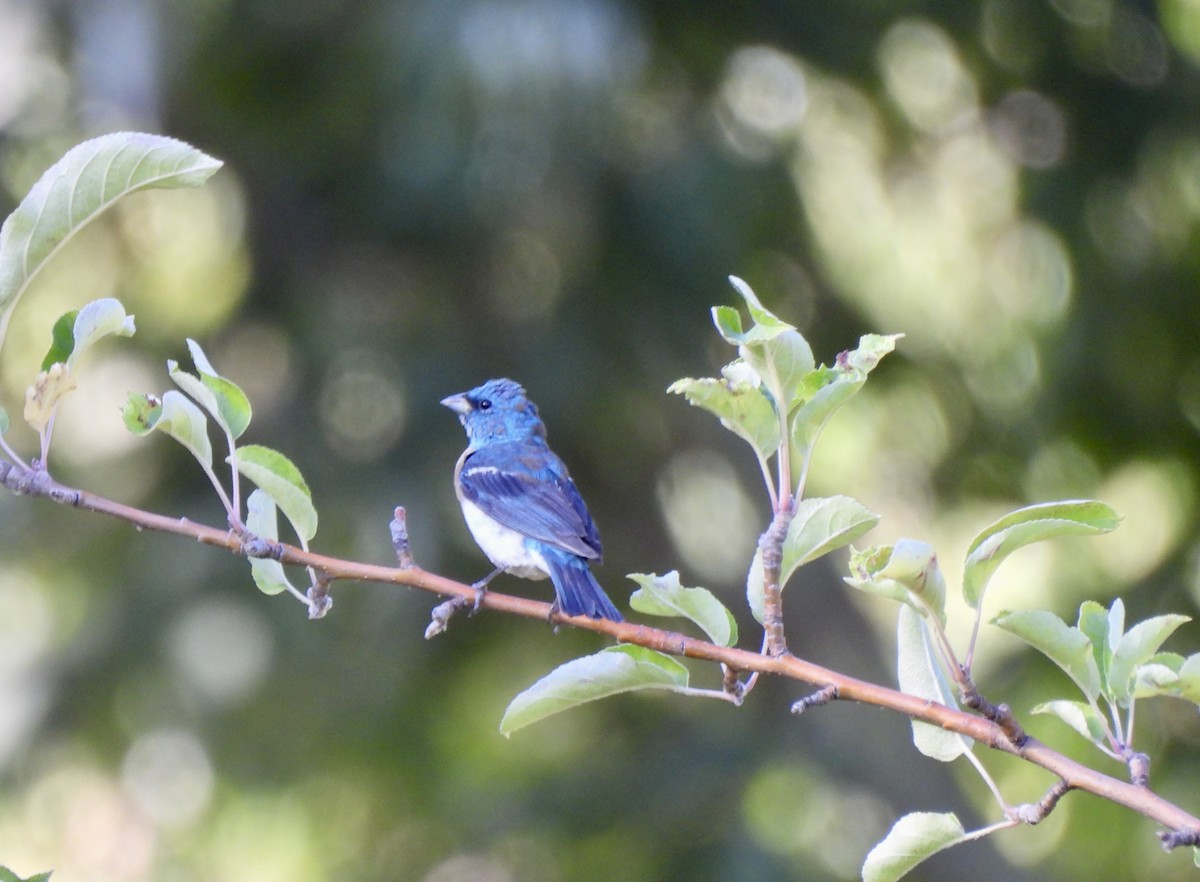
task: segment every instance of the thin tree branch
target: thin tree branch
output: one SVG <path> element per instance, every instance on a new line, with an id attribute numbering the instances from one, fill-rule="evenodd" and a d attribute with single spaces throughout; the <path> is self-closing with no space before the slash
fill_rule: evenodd
<path id="1" fill-rule="evenodd" d="M 1123 781 L 1076 762 L 1028 735 L 1015 744 L 1006 728 L 988 719 L 834 671 L 789 654 L 767 654 L 719 645 L 641 624 L 552 613 L 549 603 L 488 591 L 482 600 L 482 608 L 591 631 L 671 655 L 719 663 L 738 671 L 776 675 L 836 691 L 837 699 L 883 707 L 956 733 L 1041 767 L 1062 780 L 1053 790 L 1080 789 L 1142 814 L 1168 828 L 1159 834 L 1166 848 L 1200 843 L 1200 819 L 1146 788 Z M 247 539 L 231 531 L 148 512 L 57 483 L 47 473 L 23 471 L 12 463 L 0 462 L 0 483 L 16 493 L 43 497 L 63 505 L 117 517 L 141 528 L 171 533 L 238 554 L 247 554 Z M 280 543 L 270 554 L 285 564 L 312 568 L 323 576 L 322 585 L 345 580 L 402 585 L 473 603 L 476 593 L 472 586 L 415 567 L 395 568 L 343 560 Z"/>

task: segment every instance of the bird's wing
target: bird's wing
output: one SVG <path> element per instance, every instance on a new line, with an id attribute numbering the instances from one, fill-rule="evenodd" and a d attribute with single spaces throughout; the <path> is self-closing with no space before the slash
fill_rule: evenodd
<path id="1" fill-rule="evenodd" d="M 601 554 L 600 538 L 585 504 L 560 459 L 544 445 L 514 442 L 488 445 L 471 452 L 464 460 L 459 475 L 461 494 L 476 505 L 486 514 L 507 527 L 589 559 L 598 559 Z"/>

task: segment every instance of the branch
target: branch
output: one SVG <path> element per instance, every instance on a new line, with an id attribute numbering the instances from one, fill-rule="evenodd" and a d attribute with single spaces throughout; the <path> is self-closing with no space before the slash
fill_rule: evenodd
<path id="1" fill-rule="evenodd" d="M 591 631 L 664 653 L 718 663 L 733 671 L 777 675 L 816 686 L 824 696 L 886 708 L 970 738 L 999 751 L 1011 754 L 1046 770 L 1060 779 L 1044 809 L 1048 810 L 1066 790 L 1083 790 L 1137 812 L 1168 828 L 1159 834 L 1166 848 L 1200 843 L 1200 819 L 1142 786 L 1117 779 L 1068 758 L 1028 735 L 1018 744 L 1010 737 L 1011 727 L 874 683 L 853 678 L 788 654 L 774 655 L 727 647 L 645 625 L 553 613 L 549 603 L 487 591 L 481 601 L 482 608 Z M 165 517 L 59 484 L 46 473 L 22 470 L 10 463 L 0 462 L 0 483 L 15 493 L 43 497 L 67 506 L 113 516 L 141 528 L 176 534 L 238 554 L 261 556 L 261 541 L 181 518 Z M 347 580 L 406 586 L 474 603 L 477 591 L 470 585 L 429 572 L 413 564 L 399 568 L 360 563 L 310 552 L 281 542 L 271 547 L 271 555 L 285 564 L 313 568 L 323 587 L 334 581 Z"/>

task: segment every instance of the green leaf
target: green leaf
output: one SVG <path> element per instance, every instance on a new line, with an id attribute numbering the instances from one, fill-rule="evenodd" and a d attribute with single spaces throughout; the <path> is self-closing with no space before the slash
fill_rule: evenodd
<path id="1" fill-rule="evenodd" d="M 136 435 L 143 435 L 155 429 L 164 432 L 187 448 L 198 461 L 207 468 L 212 465 L 212 451 L 207 432 L 207 421 L 200 409 L 182 394 L 173 389 L 164 394 L 161 400 L 139 393 L 131 393 L 122 411 L 126 426 Z"/>
<path id="2" fill-rule="evenodd" d="M 573 660 L 557 668 L 515 697 L 508 707 L 500 724 L 500 732 L 507 737 L 519 729 L 552 715 L 585 703 L 627 691 L 652 688 L 673 690 L 688 687 L 688 669 L 672 657 L 641 647 L 627 644 L 608 648 L 598 653 Z"/>
<path id="3" fill-rule="evenodd" d="M 140 437 L 149 433 L 157 420 L 161 409 L 161 402 L 157 397 L 143 393 L 130 392 L 125 403 L 122 407 L 122 418 L 127 429 L 133 434 Z"/>
<path id="4" fill-rule="evenodd" d="M 129 337 L 133 335 L 136 329 L 133 316 L 128 315 L 120 301 L 113 298 L 103 298 L 91 302 L 76 312 L 72 328 L 73 347 L 68 354 L 67 364 L 73 367 L 82 353 L 104 337 L 112 335 Z"/>
<path id="5" fill-rule="evenodd" d="M 209 412 L 226 433 L 235 439 L 243 434 L 251 419 L 251 406 L 244 392 L 234 383 L 216 374 L 200 346 L 194 340 L 188 339 L 188 346 L 199 373 L 198 377 L 179 368 L 177 362 L 170 359 L 167 363 L 169 374 L 175 383 Z"/>
<path id="6" fill-rule="evenodd" d="M 1108 693 L 1107 678 L 1113 650 L 1122 633 L 1124 617 L 1124 607 L 1120 598 L 1115 598 L 1111 609 L 1107 610 L 1095 601 L 1085 601 L 1080 607 L 1077 625 L 1078 629 L 1090 640 L 1100 679 L 1101 693 Z"/>
<path id="7" fill-rule="evenodd" d="M 1049 611 L 1030 610 L 1003 614 L 994 619 L 993 623 L 1018 637 L 1048 657 L 1073 679 L 1090 701 L 1094 701 L 1100 694 L 1100 677 L 1090 640 L 1077 628 L 1071 627 Z"/>
<path id="8" fill-rule="evenodd" d="M 10 426 L 10 419 L 6 410 L 2 407 L 0 407 L 0 435 L 6 434 Z"/>
<path id="9" fill-rule="evenodd" d="M 790 425 L 791 441 L 797 452 L 797 463 L 810 450 L 823 427 L 834 413 L 863 387 L 869 374 L 884 356 L 894 350 L 896 341 L 904 335 L 872 335 L 861 336 L 857 349 L 840 354 L 832 367 L 820 366 L 808 373 L 790 403 L 798 408 L 792 417 Z"/>
<path id="10" fill-rule="evenodd" d="M 889 598 L 907 605 L 923 616 L 934 615 L 941 626 L 945 624 L 945 583 L 932 545 L 915 540 L 901 539 L 893 546 L 881 546 L 852 554 L 850 562 L 850 576 L 845 578 L 846 582 L 857 589 Z"/>
<path id="11" fill-rule="evenodd" d="M 52 873 L 52 871 L 37 874 L 37 875 L 23 879 L 5 867 L 0 866 L 0 882 L 48 882 Z"/>
<path id="12" fill-rule="evenodd" d="M 816 497 L 801 500 L 784 539 L 780 575 L 781 590 L 786 585 L 798 568 L 822 556 L 851 543 L 875 526 L 880 518 L 852 497 L 840 496 Z M 761 622 L 763 600 L 763 576 L 761 551 L 756 551 L 747 582 L 747 596 L 751 609 L 757 620 Z"/>
<path id="13" fill-rule="evenodd" d="M 74 338 L 73 329 L 78 310 L 71 310 L 61 316 L 55 323 L 52 329 L 52 341 L 51 346 L 41 364 L 41 371 L 47 371 L 54 363 L 67 363 L 74 348 Z"/>
<path id="14" fill-rule="evenodd" d="M 180 141 L 157 135 L 123 132 L 103 136 L 78 144 L 46 171 L 0 228 L 0 339 L 2 343 L 12 311 L 23 294 L 53 255 L 82 228 L 121 198 L 136 191 L 153 188 L 199 187 L 223 164 Z"/>
<path id="15" fill-rule="evenodd" d="M 1103 718 L 1092 705 L 1083 702 L 1060 699 L 1039 704 L 1031 709 L 1032 714 L 1053 714 L 1089 741 L 1099 746 L 1106 746 L 1108 734 Z"/>
<path id="16" fill-rule="evenodd" d="M 733 646 L 737 640 L 737 628 L 735 619 L 727 607 L 705 588 L 688 588 L 681 585 L 678 571 L 672 571 L 662 575 L 629 573 L 628 578 L 643 586 L 630 595 L 629 604 L 634 610 L 650 615 L 687 618 L 700 627 L 713 643 L 724 646 Z"/>
<path id="17" fill-rule="evenodd" d="M 727 372 L 725 379 L 707 378 L 698 379 L 684 378 L 672 384 L 667 391 L 673 394 L 683 394 L 690 404 L 700 407 L 718 416 L 723 426 L 746 440 L 753 448 L 760 461 L 765 462 L 779 450 L 781 440 L 779 419 L 771 402 L 762 389 L 748 382 L 731 380 Z M 733 373 L 731 365 L 722 371 Z"/>
<path id="18" fill-rule="evenodd" d="M 967 837 L 957 817 L 951 813 L 921 813 L 908 814 L 898 820 L 886 837 L 872 849 L 866 858 L 862 870 L 862 882 L 896 882 L 923 861 L 941 850 L 964 841 Z"/>
<path id="19" fill-rule="evenodd" d="M 1177 697 L 1200 705 L 1200 652 L 1186 658 L 1174 653 L 1158 653 L 1146 663 L 1137 668 L 1133 695 L 1138 698 L 1159 695 Z"/>
<path id="20" fill-rule="evenodd" d="M 925 619 L 907 605 L 902 605 L 899 612 L 897 629 L 898 639 L 898 682 L 901 691 L 956 709 L 958 708 L 953 685 L 947 677 Z M 929 723 L 913 719 L 912 724 L 914 744 L 923 755 L 944 762 L 950 762 L 972 749 L 972 740 Z"/>
<path id="21" fill-rule="evenodd" d="M 1180 626 L 1190 620 L 1189 616 L 1169 614 L 1150 618 L 1137 624 L 1121 637 L 1116 649 L 1113 653 L 1107 677 L 1109 691 L 1113 700 L 1122 705 L 1127 705 L 1133 688 L 1139 667 L 1146 663 L 1157 653 L 1163 642 Z"/>
<path id="22" fill-rule="evenodd" d="M 249 445 L 237 449 L 235 456 L 227 457 L 226 461 L 235 465 L 239 472 L 248 478 L 269 495 L 291 524 L 296 533 L 305 542 L 311 540 L 317 529 L 317 513 L 312 503 L 311 493 L 298 468 L 282 453 L 260 445 Z"/>
<path id="23" fill-rule="evenodd" d="M 1016 510 L 1004 516 L 978 534 L 970 545 L 964 566 L 963 597 L 971 608 L 979 609 L 988 581 L 1005 558 L 1015 550 L 1037 541 L 1071 535 L 1093 535 L 1111 531 L 1118 526 L 1120 518 L 1110 506 L 1094 500 L 1076 500 L 1033 505 Z"/>
<path id="24" fill-rule="evenodd" d="M 762 306 L 752 289 L 740 278 L 731 275 L 730 281 L 746 302 L 752 323 L 748 330 L 743 330 L 740 312 L 730 307 L 716 307 L 713 311 L 714 324 L 726 341 L 739 347 L 739 354 L 761 379 L 769 392 L 782 408 L 787 408 L 804 378 L 816 366 L 811 347 L 795 327 L 781 320 Z"/>
<path id="25" fill-rule="evenodd" d="M 274 541 L 278 539 L 277 514 L 276 505 L 268 495 L 260 489 L 255 489 L 246 500 L 247 512 L 246 526 L 249 532 L 259 537 Z M 281 562 L 270 558 L 250 558 L 253 579 L 259 590 L 268 595 L 275 595 L 290 589 L 295 590 L 287 577 Z"/>

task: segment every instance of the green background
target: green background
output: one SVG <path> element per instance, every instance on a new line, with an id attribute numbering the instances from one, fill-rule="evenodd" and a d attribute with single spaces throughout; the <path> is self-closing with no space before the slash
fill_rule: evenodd
<path id="1" fill-rule="evenodd" d="M 90 134 L 132 128 L 178 136 L 228 163 L 203 190 L 138 194 L 67 248 L 16 312 L 0 365 L 3 403 L 15 416 L 61 311 L 113 295 L 137 316 L 138 334 L 88 354 L 80 391 L 64 404 L 50 466 L 61 480 L 152 510 L 220 525 L 221 509 L 188 454 L 162 437 L 127 437 L 116 408 L 128 390 L 163 391 L 167 357 L 186 361 L 185 336 L 200 340 L 218 369 L 246 387 L 256 410 L 246 441 L 283 449 L 306 474 L 322 518 L 315 550 L 379 564 L 393 559 L 386 528 L 394 505 L 405 504 L 418 563 L 469 582 L 489 569 L 463 526 L 449 481 L 464 436 L 439 399 L 498 375 L 526 384 L 603 533 L 601 580 L 623 608 L 633 572 L 680 570 L 685 585 L 706 585 L 735 608 L 747 648 L 759 639 L 742 601 L 746 568 L 769 512 L 752 456 L 714 421 L 664 390 L 677 377 L 713 375 L 732 355 L 710 325 L 709 306 L 736 302 L 727 275 L 743 276 L 773 311 L 799 326 L 826 363 L 868 331 L 907 335 L 823 438 L 808 491 L 852 494 L 884 519 L 867 541 L 931 540 L 952 585 L 971 537 L 1000 513 L 1027 502 L 1097 496 L 1126 516 L 1115 535 L 1023 550 L 1003 567 L 988 596 L 988 617 L 1005 608 L 1048 608 L 1071 620 L 1082 599 L 1124 596 L 1131 620 L 1194 608 L 1200 595 L 1196 492 L 1200 386 L 1197 232 L 1200 219 L 1200 6 L 1186 0 L 673 3 L 608 0 L 265 0 L 0 2 L 0 205 L 6 213 L 62 151 Z M 405 589 L 337 583 L 331 615 L 310 623 L 299 603 L 256 593 L 244 562 L 203 546 L 7 494 L 0 501 L 0 861 L 23 875 L 54 868 L 56 880 L 809 880 L 855 878 L 868 847 L 904 812 L 956 810 L 970 829 L 998 819 L 994 803 L 963 763 L 946 768 L 915 753 L 904 718 L 839 703 L 794 719 L 797 684 L 764 680 L 742 708 L 655 694 L 592 704 L 502 739 L 496 728 L 508 700 L 555 665 L 600 647 L 595 637 L 484 613 L 423 641 L 433 597 Z M 1192 878 L 1191 854 L 1161 854 L 1150 821 L 1073 793 L 1045 823 L 946 852 L 913 875 L 923 879 Z M 863 678 L 892 682 L 895 607 L 849 594 L 842 557 L 801 570 L 784 596 L 790 646 L 803 657 Z M 1004 634 L 985 629 L 976 669 L 985 696 L 1009 703 L 1036 736 L 1117 776 L 1123 772 L 1054 720 L 1026 714 L 1033 703 L 1069 694 L 1065 677 Z M 1138 707 L 1138 746 L 1152 755 L 1154 787 L 1195 811 L 1200 775 L 1200 723 L 1192 706 L 1162 698 Z M 1053 782 L 1007 757 L 985 757 L 1011 802 L 1036 801 Z M 548 586 L 504 578 L 494 588 L 548 599 Z M 1200 641 L 1186 625 L 1167 647 L 1188 654 Z M 18 425 L 7 438 L 29 456 L 36 447 Z M 719 674 L 696 666 L 693 682 L 716 686 Z"/>

